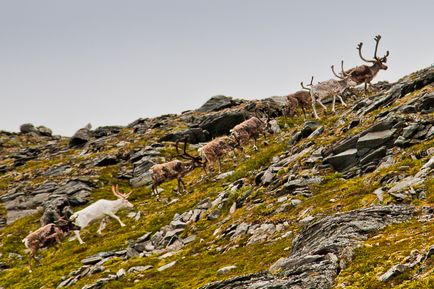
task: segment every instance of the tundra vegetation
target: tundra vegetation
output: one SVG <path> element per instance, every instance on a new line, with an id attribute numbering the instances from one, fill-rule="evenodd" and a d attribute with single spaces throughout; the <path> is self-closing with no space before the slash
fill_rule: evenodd
<path id="1" fill-rule="evenodd" d="M 434 184 L 432 172 L 428 172 L 420 181 L 398 193 L 388 193 L 395 185 L 418 174 L 433 156 L 434 137 L 425 132 L 433 128 L 434 111 L 427 110 L 430 106 L 427 96 L 434 94 L 434 71 L 431 67 L 404 77 L 397 82 L 385 86 L 377 85 L 376 91 L 354 88 L 352 96 L 342 96 L 348 107 L 337 105 L 335 114 L 320 113 L 321 119 L 314 121 L 307 106 L 314 105 L 303 94 L 307 117 L 294 113 L 290 117 L 283 115 L 284 106 L 276 118 L 282 131 L 275 134 L 255 134 L 257 150 L 251 146 L 253 135 L 239 143 L 247 156 L 234 163 L 232 154 L 234 146 L 220 155 L 220 171 L 205 172 L 201 169 L 187 169 L 180 175 L 189 191 L 179 195 L 179 176 L 157 182 L 160 189 L 158 201 L 153 195 L 152 178 L 148 173 L 152 165 L 168 163 L 176 156 L 199 156 L 198 150 L 203 144 L 183 146 L 183 153 L 177 152 L 173 142 L 159 142 L 167 134 L 188 130 L 192 119 L 227 114 L 240 110 L 247 113 L 252 102 L 246 101 L 212 112 L 189 111 L 183 114 L 138 120 L 114 133 L 94 138 L 82 147 L 68 147 L 69 138 L 50 138 L 31 133 L 10 134 L 0 131 L 0 221 L 21 208 L 39 187 L 51 183 L 85 182 L 89 187 L 82 187 L 79 196 L 90 202 L 70 204 L 76 213 L 103 199 L 112 200 L 115 193 L 121 199 L 128 198 L 121 191 L 133 191 L 127 201 L 134 205 L 133 211 L 119 210 L 117 214 L 124 226 L 115 220 L 104 220 L 105 231 L 97 230 L 102 225 L 95 221 L 81 228 L 85 241 L 83 245 L 63 239 L 60 251 L 50 247 L 38 251 L 35 257 L 41 261 L 28 272 L 28 259 L 22 239 L 39 228 L 42 209 L 21 217 L 0 229 L 0 288 L 55 288 L 84 265 L 81 261 L 102 252 L 119 252 L 102 264 L 103 268 L 81 278 L 66 288 L 87 288 L 99 280 L 115 275 L 102 288 L 197 288 L 213 282 L 267 270 L 280 259 L 291 255 L 293 242 L 309 223 L 331 216 L 376 205 L 381 206 L 398 204 L 415 208 L 415 216 L 404 222 L 392 223 L 362 239 L 335 279 L 332 288 L 430 288 L 434 285 L 432 257 L 387 281 L 378 278 L 393 266 L 404 262 L 414 250 L 425 254 L 434 243 L 432 215 Z M 375 167 L 364 166 L 361 157 L 353 169 L 339 171 L 323 161 L 325 155 L 343 141 L 358 135 L 359 140 L 369 133 L 372 127 L 386 126 L 399 117 L 393 125 L 395 145 L 388 146 L 386 155 L 380 155 Z M 140 238 L 149 233 L 152 239 L 162 231 L 175 234 L 169 246 L 126 256 L 126 251 L 131 250 Z M 201 215 L 193 221 L 181 221 L 194 210 Z M 10 200 L 15 193 L 29 191 L 29 195 L 19 196 L 20 202 Z M 27 148 L 38 148 L 41 152 L 31 157 Z M 400 95 L 384 105 L 375 102 L 395 96 Z M 218 269 L 233 265 L 232 270 L 217 274 Z M 128 271 L 136 266 L 149 266 L 143 271 Z M 15 166 L 26 151 L 26 158 L 21 165 Z M 158 269 L 175 261 L 174 265 L 164 270 Z M 177 230 L 164 231 L 172 223 Z M 408 87 L 398 94 L 395 87 Z M 91 132 L 102 134 L 106 131 L 97 129 Z M 176 241 L 189 239 L 181 245 Z M 342 78 L 350 72 L 342 71 Z M 189 165 L 195 161 L 183 160 Z M 328 153 L 335 157 L 340 153 Z"/>

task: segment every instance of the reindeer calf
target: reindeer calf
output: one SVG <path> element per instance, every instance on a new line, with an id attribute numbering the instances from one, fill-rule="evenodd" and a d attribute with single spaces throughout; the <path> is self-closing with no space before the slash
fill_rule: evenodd
<path id="1" fill-rule="evenodd" d="M 80 230 L 80 227 L 73 224 L 72 221 L 60 219 L 54 223 L 51 223 L 44 226 L 31 233 L 22 240 L 24 244 L 29 250 L 29 271 L 32 272 L 32 267 L 31 263 L 40 248 L 45 247 L 52 244 L 52 243 L 61 245 L 61 240 L 67 232 L 74 230 Z M 57 245 L 56 249 L 53 253 L 53 256 L 57 250 Z"/>

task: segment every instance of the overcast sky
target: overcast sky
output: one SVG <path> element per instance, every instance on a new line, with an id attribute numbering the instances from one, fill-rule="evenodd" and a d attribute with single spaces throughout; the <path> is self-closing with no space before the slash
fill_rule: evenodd
<path id="1" fill-rule="evenodd" d="M 213 95 L 222 94 L 240 98 L 256 99 L 276 95 L 284 95 L 298 90 L 300 81 L 308 81 L 313 74 L 318 81 L 331 78 L 330 64 L 338 65 L 343 58 L 346 67 L 362 64 L 356 49 L 357 42 L 364 41 L 364 57 L 373 57 L 374 37 L 377 33 L 383 36 L 379 48 L 380 56 L 390 49 L 389 70 L 380 72 L 376 80 L 394 81 L 408 73 L 434 64 L 434 1 L 345 1 L 329 0 L 325 1 L 223 0 L 157 0 L 153 1 L 111 0 L 27 0 L 0 0 L 0 130 L 17 131 L 22 123 L 30 122 L 52 128 L 55 133 L 69 136 L 89 122 L 95 127 L 102 125 L 125 125 L 140 117 L 147 117 L 197 108 Z"/>

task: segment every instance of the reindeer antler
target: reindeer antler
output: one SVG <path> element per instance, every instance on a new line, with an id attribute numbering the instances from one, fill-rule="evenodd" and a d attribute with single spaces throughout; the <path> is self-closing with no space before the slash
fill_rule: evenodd
<path id="1" fill-rule="evenodd" d="M 310 90 L 310 89 L 304 86 L 303 82 L 300 83 L 300 84 L 302 88 L 306 90 Z M 308 86 L 312 86 L 313 84 L 314 75 L 313 77 L 312 75 L 311 79 L 310 84 L 306 85 Z"/>
<path id="2" fill-rule="evenodd" d="M 363 42 L 361 42 L 357 45 L 357 49 L 359 53 L 360 58 L 364 61 L 370 63 L 375 63 L 375 61 L 365 59 L 362 55 L 361 48 L 362 50 Z"/>
<path id="3" fill-rule="evenodd" d="M 378 60 L 377 54 L 377 50 L 378 48 L 379 42 L 381 39 L 381 35 L 378 35 L 374 37 L 374 39 L 376 43 L 374 53 L 374 59 L 377 59 Z"/>
<path id="4" fill-rule="evenodd" d="M 384 55 L 381 59 L 380 58 L 381 62 L 387 62 L 387 58 L 389 55 L 389 51 L 387 50 L 386 55 L 385 53 L 385 57 Z"/>
<path id="5" fill-rule="evenodd" d="M 335 76 L 336 77 L 340 79 L 343 79 L 343 77 L 337 74 L 334 69 L 334 65 L 331 65 L 331 69 L 333 73 Z"/>
<path id="6" fill-rule="evenodd" d="M 188 142 L 188 137 L 186 137 L 183 139 L 184 143 L 183 153 L 181 155 L 179 152 L 178 143 L 179 145 L 179 140 L 176 141 L 176 147 L 177 155 L 182 158 L 185 159 L 190 159 L 200 164 L 203 164 L 200 157 L 196 157 L 191 155 L 186 151 Z"/>
<path id="7" fill-rule="evenodd" d="M 118 185 L 112 185 L 112 190 L 113 194 L 119 198 L 125 199 L 129 199 L 128 198 L 132 192 L 131 190 L 129 193 L 125 194 L 120 193 L 118 187 Z"/>

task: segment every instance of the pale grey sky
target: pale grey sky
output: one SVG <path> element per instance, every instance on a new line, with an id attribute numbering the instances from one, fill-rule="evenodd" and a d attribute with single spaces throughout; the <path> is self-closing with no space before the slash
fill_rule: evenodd
<path id="1" fill-rule="evenodd" d="M 434 1 L 376 1 L 370 0 L 358 1 L 330 0 L 324 1 L 226 0 L 158 0 L 153 1 L 113 0 L 77 0 L 71 1 L 49 0 L 0 0 L 0 130 L 18 131 L 20 124 L 29 122 L 50 127 L 55 133 L 69 136 L 90 121 L 94 126 L 119 124 L 125 125 L 140 117 L 147 117 L 197 108 L 211 96 L 219 94 L 251 99 L 285 94 L 298 90 L 300 80 L 308 81 L 313 74 L 318 81 L 331 78 L 330 66 L 344 59 L 346 68 L 361 64 L 356 48 L 357 42 L 364 41 L 364 57 L 372 57 L 374 43 L 373 38 L 377 33 L 383 36 L 379 49 L 381 55 L 390 49 L 389 70 L 380 72 L 376 80 L 394 81 L 406 74 L 434 63 Z"/>

